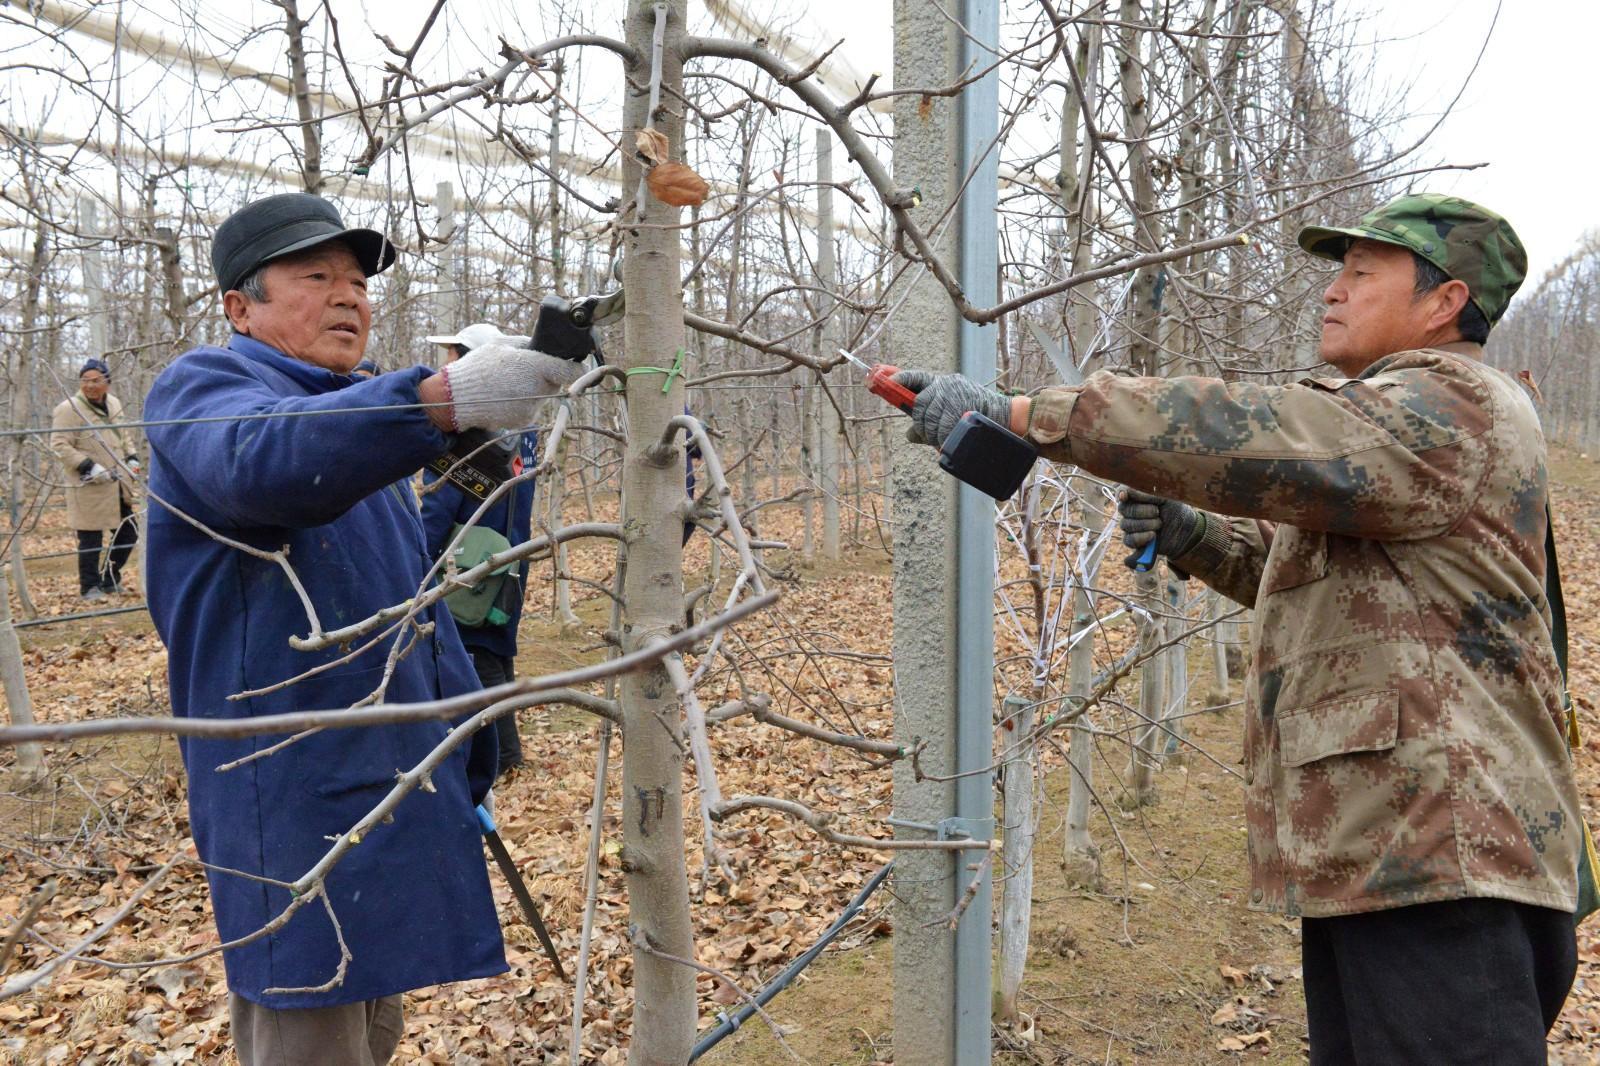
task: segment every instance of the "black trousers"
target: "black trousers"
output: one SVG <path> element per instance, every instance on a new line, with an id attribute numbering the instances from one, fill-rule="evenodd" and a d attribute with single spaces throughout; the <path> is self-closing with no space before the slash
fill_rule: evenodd
<path id="1" fill-rule="evenodd" d="M 121 519 L 114 533 L 110 552 L 103 568 L 101 562 L 103 542 L 103 530 L 77 530 L 80 595 L 96 587 L 111 591 L 119 587 L 122 569 L 138 539 L 137 524 L 133 518 L 133 512 L 126 500 L 120 500 Z"/>
<path id="2" fill-rule="evenodd" d="M 523 760 L 516 716 L 513 712 L 495 719 L 495 724 L 498 747 L 497 777 L 512 768 L 521 765 Z M 468 647 L 479 680 L 485 688 L 509 682 L 515 679 L 513 660 L 486 650 Z"/>
<path id="3" fill-rule="evenodd" d="M 1559 1014 L 1576 974 L 1577 950 L 1572 914 L 1504 900 L 1475 898 L 1410 906 L 1349 916 L 1302 920 L 1303 973 L 1308 1015 L 1312 1066 L 1399 1064 L 1466 1066 L 1530 1066 L 1547 1062 L 1545 1036 Z"/>

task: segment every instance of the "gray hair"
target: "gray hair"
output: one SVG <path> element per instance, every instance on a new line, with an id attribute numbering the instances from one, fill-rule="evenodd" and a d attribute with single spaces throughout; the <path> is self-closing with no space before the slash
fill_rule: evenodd
<path id="1" fill-rule="evenodd" d="M 1480 344 L 1485 343 L 1492 327 L 1477 304 L 1472 301 L 1469 293 L 1469 298 L 1458 314 L 1457 325 L 1464 341 Z M 1414 300 L 1438 288 L 1452 279 L 1445 271 L 1413 250 L 1414 268 Z"/>
<path id="2" fill-rule="evenodd" d="M 234 288 L 252 302 L 263 303 L 268 302 L 263 273 L 264 265 L 256 268 L 247 274 Z"/>

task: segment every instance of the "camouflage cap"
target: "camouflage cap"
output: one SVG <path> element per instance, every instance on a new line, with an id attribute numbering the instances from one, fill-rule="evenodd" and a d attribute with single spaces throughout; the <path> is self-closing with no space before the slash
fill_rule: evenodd
<path id="1" fill-rule="evenodd" d="M 1418 192 L 1400 197 L 1364 215 L 1352 228 L 1308 227 L 1300 231 L 1297 241 L 1305 251 L 1322 258 L 1340 261 L 1354 240 L 1367 239 L 1398 245 L 1420 255 L 1452 278 L 1466 283 L 1471 298 L 1492 326 L 1497 323 L 1526 276 L 1527 257 L 1520 240 L 1506 219 L 1482 206 L 1457 197 Z"/>

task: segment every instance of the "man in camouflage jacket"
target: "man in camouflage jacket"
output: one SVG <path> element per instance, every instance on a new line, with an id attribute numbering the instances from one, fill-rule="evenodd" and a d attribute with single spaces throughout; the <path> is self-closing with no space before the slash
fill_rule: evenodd
<path id="1" fill-rule="evenodd" d="M 1544 1037 L 1568 991 L 1577 965 L 1573 928 L 1581 812 L 1565 740 L 1562 678 L 1552 647 L 1545 589 L 1546 450 L 1535 410 L 1519 384 L 1481 361 L 1481 344 L 1524 278 L 1527 260 L 1516 234 L 1500 216 L 1459 198 L 1416 193 L 1374 210 L 1351 229 L 1307 228 L 1298 239 L 1306 252 L 1344 264 L 1326 291 L 1321 353 L 1338 374 L 1308 376 L 1289 386 L 1095 374 L 1082 387 L 1048 388 L 1029 398 L 1003 396 L 958 376 L 902 372 L 898 379 L 918 391 L 912 438 L 938 445 L 966 410 L 979 410 L 1028 437 L 1044 456 L 1126 484 L 1122 523 L 1129 545 L 1155 544 L 1171 565 L 1257 612 L 1244 720 L 1251 908 L 1303 916 L 1304 971 L 1313 1063 L 1544 1062 Z"/>

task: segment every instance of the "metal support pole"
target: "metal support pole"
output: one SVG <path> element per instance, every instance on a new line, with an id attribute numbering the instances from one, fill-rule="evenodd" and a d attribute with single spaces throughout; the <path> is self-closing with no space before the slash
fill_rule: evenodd
<path id="1" fill-rule="evenodd" d="M 995 508 L 992 499 L 967 485 L 960 486 L 957 507 L 957 709 L 955 761 L 959 776 L 956 786 L 956 818 L 974 840 L 993 838 L 994 793 L 991 773 L 971 773 L 993 763 Z M 969 179 L 961 198 L 959 278 L 970 299 L 981 305 L 997 303 L 998 241 L 996 212 L 987 206 L 998 201 L 999 74 L 994 71 L 967 87 L 960 96 L 959 178 Z M 958 896 L 974 876 L 983 879 L 956 930 L 955 1061 L 963 1066 L 989 1063 L 992 1002 L 992 877 L 987 866 L 970 873 L 966 867 L 978 854 L 965 852 L 957 872 Z M 964 75 L 993 64 L 999 33 L 999 0 L 963 0 L 960 67 Z M 988 383 L 996 376 L 997 327 L 962 321 L 959 327 L 958 363 L 962 374 L 976 381 Z"/>

